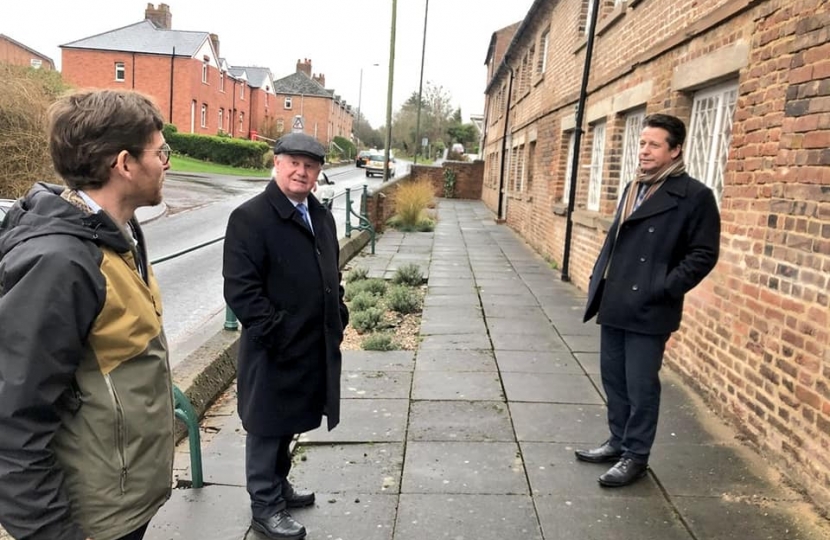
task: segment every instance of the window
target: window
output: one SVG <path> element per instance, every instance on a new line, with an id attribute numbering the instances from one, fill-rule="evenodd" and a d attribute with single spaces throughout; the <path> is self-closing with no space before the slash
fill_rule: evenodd
<path id="1" fill-rule="evenodd" d="M 244 112 L 241 112 L 239 118 L 239 132 L 242 132 L 244 128 L 244 119 L 245 117 Z"/>
<path id="2" fill-rule="evenodd" d="M 521 193 L 524 189 L 525 159 L 525 149 L 524 145 L 520 145 L 514 150 L 515 156 L 515 190 Z"/>
<path id="3" fill-rule="evenodd" d="M 536 141 L 534 141 L 529 144 L 527 157 L 526 176 L 527 180 L 526 185 L 526 191 L 531 193 L 534 177 L 534 166 L 536 147 Z"/>
<path id="4" fill-rule="evenodd" d="M 546 66 L 546 62 L 548 51 L 549 39 L 549 35 L 550 31 L 546 30 L 542 35 L 540 42 L 540 54 L 537 61 L 537 73 L 541 75 L 545 74 Z"/>
<path id="5" fill-rule="evenodd" d="M 204 129 L 207 125 L 207 106 L 206 104 L 202 104 L 201 109 L 200 126 Z"/>
<path id="6" fill-rule="evenodd" d="M 245 84 L 243 81 L 240 85 L 240 100 L 244 100 L 245 92 Z"/>
<path id="7" fill-rule="evenodd" d="M 122 62 L 115 62 L 115 81 L 125 81 L 125 64 Z"/>
<path id="8" fill-rule="evenodd" d="M 574 132 L 570 132 L 568 139 L 568 149 L 564 182 L 563 195 L 562 199 L 564 203 L 568 204 L 570 193 L 571 178 L 573 171 L 573 167 L 572 167 L 575 149 L 575 136 Z"/>
<path id="9" fill-rule="evenodd" d="M 687 148 L 687 163 L 689 174 L 703 182 L 712 189 L 719 203 L 723 189 L 723 177 L 731 141 L 732 123 L 736 105 L 737 91 L 737 84 L 733 82 L 697 92 L 694 97 Z"/>
<path id="10" fill-rule="evenodd" d="M 219 130 L 222 131 L 224 127 L 224 109 L 220 107 L 218 114 L 218 122 Z"/>
<path id="11" fill-rule="evenodd" d="M 591 160 L 587 204 L 587 209 L 591 211 L 599 211 L 602 180 L 606 127 L 605 121 L 597 123 L 593 127 L 593 136 Z"/>
<path id="12" fill-rule="evenodd" d="M 276 128 L 278 133 L 283 133 L 284 131 L 284 119 L 280 118 L 279 117 L 276 124 Z"/>
<path id="13" fill-rule="evenodd" d="M 223 92 L 225 91 L 225 76 L 224 72 L 220 72 L 219 77 L 219 81 L 220 91 Z"/>
<path id="14" fill-rule="evenodd" d="M 202 83 L 208 84 L 208 64 L 207 62 L 203 62 L 202 71 Z"/>
<path id="15" fill-rule="evenodd" d="M 640 109 L 627 114 L 625 120 L 625 127 L 621 168 L 619 182 L 618 199 L 621 199 L 626 184 L 634 179 L 637 173 L 638 165 L 639 141 L 643 126 L 643 121 L 645 117 L 645 109 Z"/>
<path id="16" fill-rule="evenodd" d="M 284 109 L 291 109 L 292 107 L 292 97 L 290 96 L 286 96 L 284 100 Z"/>

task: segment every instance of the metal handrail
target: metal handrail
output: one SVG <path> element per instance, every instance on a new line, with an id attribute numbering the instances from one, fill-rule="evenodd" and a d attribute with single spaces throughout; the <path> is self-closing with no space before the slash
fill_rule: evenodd
<path id="1" fill-rule="evenodd" d="M 352 228 L 361 231 L 367 230 L 370 233 L 371 247 L 371 254 L 375 255 L 375 246 L 376 232 L 371 222 L 368 218 L 367 214 L 368 186 L 364 184 L 360 204 L 360 213 L 356 213 L 352 207 L 351 192 L 351 188 L 345 188 L 346 200 L 346 237 L 350 239 Z M 351 216 L 357 217 L 359 220 L 359 226 L 352 226 L 351 221 Z"/>

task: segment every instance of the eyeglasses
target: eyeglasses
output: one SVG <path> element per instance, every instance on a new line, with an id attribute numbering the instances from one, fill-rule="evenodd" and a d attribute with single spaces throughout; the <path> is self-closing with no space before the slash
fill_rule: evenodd
<path id="1" fill-rule="evenodd" d="M 157 152 L 161 161 L 164 166 L 170 161 L 171 150 L 170 146 L 166 143 L 164 143 L 161 148 L 153 149 L 144 149 L 141 151 Z"/>

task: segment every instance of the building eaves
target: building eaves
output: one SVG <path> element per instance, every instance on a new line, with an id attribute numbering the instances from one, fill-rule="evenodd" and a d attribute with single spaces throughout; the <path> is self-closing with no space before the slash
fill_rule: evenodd
<path id="1" fill-rule="evenodd" d="M 519 43 L 525 32 L 534 19 L 536 14 L 545 3 L 556 3 L 557 0 L 534 0 L 525 17 L 516 31 L 510 43 L 507 48 L 503 57 L 497 68 L 494 72 L 492 78 L 488 83 L 485 89 L 485 93 L 489 94 L 495 83 L 500 80 L 504 73 L 510 69 L 509 64 L 512 55 L 519 46 Z"/>
<path id="2" fill-rule="evenodd" d="M 175 51 L 176 56 L 182 56 L 193 57 L 209 38 L 209 33 L 205 32 L 160 29 L 147 19 L 137 23 L 71 42 L 59 46 L 63 48 L 84 49 L 170 55 Z"/>

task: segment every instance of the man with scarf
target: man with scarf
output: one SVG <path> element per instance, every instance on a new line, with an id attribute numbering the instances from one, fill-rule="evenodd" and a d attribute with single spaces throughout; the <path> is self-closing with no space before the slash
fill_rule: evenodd
<path id="1" fill-rule="evenodd" d="M 595 449 L 575 451 L 576 459 L 592 463 L 616 463 L 598 478 L 600 485 L 606 487 L 626 486 L 645 476 L 658 421 L 661 387 L 659 376 L 665 345 L 671 334 L 680 327 L 684 295 L 698 284 L 715 266 L 719 254 L 720 216 L 714 194 L 709 188 L 686 173 L 682 151 L 686 135 L 685 123 L 673 116 L 655 113 L 645 118 L 639 144 L 639 176 L 627 186 L 590 278 L 587 306 L 584 318 L 586 322 L 596 315 L 601 328 L 600 358 L 601 378 L 607 398 L 607 413 L 610 437 Z"/>

